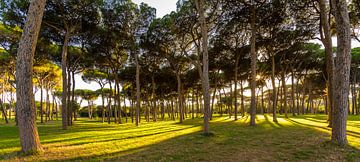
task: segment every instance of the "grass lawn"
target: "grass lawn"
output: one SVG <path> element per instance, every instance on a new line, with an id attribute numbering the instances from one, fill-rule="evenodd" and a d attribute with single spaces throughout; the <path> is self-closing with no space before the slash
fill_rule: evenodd
<path id="1" fill-rule="evenodd" d="M 36 156 L 18 156 L 20 148 L 17 128 L 14 123 L 7 125 L 0 121 L 0 160 L 9 161 L 360 161 L 360 116 L 350 116 L 348 122 L 348 139 L 351 146 L 345 147 L 339 147 L 329 143 L 330 137 L 330 129 L 326 127 L 326 115 L 310 115 L 294 117 L 287 119 L 280 117 L 278 123 L 273 123 L 270 115 L 257 115 L 257 127 L 248 126 L 249 117 L 245 117 L 235 122 L 227 117 L 215 117 L 211 123 L 211 130 L 215 135 L 211 137 L 202 136 L 202 119 L 186 120 L 182 125 L 172 121 L 153 123 L 142 122 L 139 128 L 130 123 L 118 125 L 102 123 L 85 119 L 80 119 L 68 131 L 61 130 L 61 121 L 50 122 L 44 125 L 38 124 L 41 141 L 45 151 L 41 154 Z"/>

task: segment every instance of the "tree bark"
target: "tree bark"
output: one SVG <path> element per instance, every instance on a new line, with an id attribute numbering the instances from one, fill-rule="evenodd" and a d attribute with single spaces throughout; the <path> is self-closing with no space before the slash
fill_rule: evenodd
<path id="1" fill-rule="evenodd" d="M 334 80 L 335 89 L 334 92 L 334 106 L 332 119 L 332 141 L 340 145 L 347 145 L 346 128 L 346 124 L 348 113 L 347 108 L 348 110 L 349 100 L 348 101 L 349 93 L 349 82 L 350 74 L 351 54 L 350 56 L 351 48 L 351 35 L 349 17 L 347 3 L 345 0 L 331 0 L 332 7 L 335 18 L 337 34 L 337 44 L 338 46 L 337 51 L 337 55 L 335 61 L 336 63 L 335 68 L 336 76 Z"/>
<path id="2" fill-rule="evenodd" d="M 140 89 L 140 67 L 138 55 L 135 56 L 136 68 L 136 101 L 137 99 L 136 106 L 136 126 L 139 126 L 140 122 L 140 107 L 141 101 L 140 94 L 141 96 Z"/>
<path id="3" fill-rule="evenodd" d="M 281 79 L 282 83 L 283 91 L 283 97 L 284 95 L 283 100 L 283 104 L 284 108 L 285 118 L 288 118 L 288 114 L 287 101 L 287 90 L 285 78 L 285 70 L 284 72 L 283 70 Z"/>
<path id="4" fill-rule="evenodd" d="M 180 123 L 184 122 L 183 121 L 183 105 L 182 96 L 181 83 L 182 85 L 181 81 L 181 78 L 179 73 L 177 72 L 176 76 L 177 78 L 177 82 L 178 98 L 178 104 L 180 116 Z"/>
<path id="5" fill-rule="evenodd" d="M 30 4 L 27 16 L 25 25 L 23 31 L 19 44 L 19 48 L 17 53 L 16 72 L 16 81 L 17 89 L 16 93 L 17 97 L 17 102 L 16 107 L 18 114 L 20 141 L 22 149 L 22 152 L 29 153 L 35 153 L 42 150 L 39 138 L 35 119 L 36 113 L 35 103 L 33 93 L 33 84 L 32 80 L 33 68 L 33 60 L 37 42 L 38 37 L 41 25 L 43 14 L 46 2 L 46 0 L 32 0 Z"/>
<path id="6" fill-rule="evenodd" d="M 4 118 L 7 125 L 9 123 L 6 112 L 5 108 L 1 99 L 0 100 L 0 106 L 2 107 L 0 107 Z"/>
<path id="7" fill-rule="evenodd" d="M 41 80 L 40 83 L 40 120 L 41 118 L 40 122 L 43 123 L 44 122 L 43 119 L 43 84 Z"/>
<path id="8" fill-rule="evenodd" d="M 275 76 L 275 59 L 271 51 L 272 68 L 271 75 L 271 79 L 273 90 L 273 94 L 272 98 L 273 96 L 272 110 L 273 118 L 273 122 L 278 122 L 277 117 L 276 111 L 277 107 L 277 93 L 276 89 Z"/>
<path id="9" fill-rule="evenodd" d="M 237 117 L 238 111 L 237 97 L 238 95 L 237 86 L 238 80 L 237 82 L 238 78 L 238 71 L 239 57 L 236 57 L 235 64 L 235 70 L 234 83 L 235 81 L 234 88 L 234 93 L 235 105 L 235 109 L 234 111 L 235 121 L 239 120 L 238 119 L 238 115 Z"/>
<path id="10" fill-rule="evenodd" d="M 255 93 L 256 87 L 256 64 L 257 60 L 256 45 L 256 23 L 255 25 L 256 19 L 256 11 L 255 6 L 252 7 L 251 20 L 251 34 L 252 32 L 251 41 L 251 94 L 250 113 L 250 124 L 251 126 L 255 126 L 256 106 L 256 91 Z"/>
<path id="11" fill-rule="evenodd" d="M 328 86 L 327 85 L 328 97 L 328 101 L 329 99 L 328 105 L 328 109 L 330 113 L 328 114 L 328 118 L 329 126 L 331 126 L 332 118 L 332 113 L 334 102 L 333 96 L 334 90 L 334 61 L 332 49 L 332 42 L 331 33 L 328 14 L 329 12 L 325 0 L 319 0 L 320 14 L 320 20 L 321 18 L 320 24 L 323 34 L 321 34 L 322 38 L 321 40 L 325 48 L 326 60 L 326 69 L 328 78 L 327 82 Z"/>
<path id="12" fill-rule="evenodd" d="M 202 42 L 202 54 L 203 58 L 202 63 L 203 63 L 202 76 L 203 74 L 202 81 L 202 86 L 204 98 L 204 134 L 208 134 L 210 130 L 210 125 L 209 121 L 210 115 L 210 103 L 209 82 L 209 72 L 208 45 L 208 31 L 205 16 L 205 12 L 204 8 L 205 4 L 204 0 L 197 0 L 197 7 L 199 14 L 199 20 L 201 28 Z"/>
<path id="13" fill-rule="evenodd" d="M 64 41 L 62 49 L 62 59 L 61 63 L 62 73 L 62 95 L 61 99 L 62 101 L 61 109 L 62 113 L 62 127 L 65 131 L 67 129 L 68 123 L 68 113 L 67 108 L 68 110 L 67 103 L 67 95 L 68 97 L 67 89 L 68 85 L 66 84 L 68 83 L 67 78 L 67 59 L 68 45 L 70 37 L 70 33 L 67 31 L 64 38 Z"/>

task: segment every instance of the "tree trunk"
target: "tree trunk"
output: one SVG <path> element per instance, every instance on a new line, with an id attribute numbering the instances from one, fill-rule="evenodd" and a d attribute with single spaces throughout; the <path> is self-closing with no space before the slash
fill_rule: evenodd
<path id="1" fill-rule="evenodd" d="M 281 79 L 282 83 L 283 91 L 283 97 L 284 95 L 283 99 L 285 118 L 288 118 L 288 114 L 287 101 L 287 89 L 285 79 L 285 70 L 284 72 L 283 70 Z"/>
<path id="2" fill-rule="evenodd" d="M 328 97 L 328 101 L 329 99 L 328 106 L 329 113 L 328 118 L 329 126 L 331 126 L 332 118 L 332 113 L 334 102 L 334 97 L 333 99 L 334 93 L 334 61 L 332 49 L 332 42 L 331 33 L 328 14 L 329 12 L 325 0 L 319 0 L 320 14 L 320 19 L 321 19 L 320 23 L 323 34 L 321 34 L 322 38 L 322 42 L 325 48 L 326 60 L 326 69 L 328 78 L 327 82 L 328 86 L 327 85 Z"/>
<path id="3" fill-rule="evenodd" d="M 337 35 L 337 50 L 335 70 L 336 74 L 334 80 L 335 89 L 334 90 L 334 103 L 332 126 L 332 141 L 340 145 L 347 145 L 346 128 L 346 123 L 348 114 L 347 110 L 349 103 L 348 104 L 349 90 L 350 67 L 351 61 L 351 54 L 350 56 L 351 48 L 351 37 L 349 17 L 348 10 L 347 2 L 345 0 L 341 1 L 337 0 L 331 0 L 333 12 L 335 18 Z"/>
<path id="4" fill-rule="evenodd" d="M 72 111 L 73 107 L 72 104 L 73 104 L 71 100 L 72 93 L 71 90 L 71 77 L 70 64 L 66 65 L 68 66 L 67 70 L 68 69 L 67 75 L 68 73 L 67 82 L 68 82 L 67 85 L 68 86 L 67 89 L 68 94 L 67 97 L 67 105 L 68 111 L 67 109 L 68 115 L 67 113 L 68 118 L 67 116 L 68 122 L 68 126 L 71 126 L 72 124 Z"/>
<path id="5" fill-rule="evenodd" d="M 295 105 L 296 107 L 295 102 L 295 92 L 294 77 L 295 75 L 294 74 L 293 67 L 291 70 L 291 76 L 292 74 L 291 79 L 291 88 L 292 94 L 291 92 L 292 104 L 292 115 L 295 116 L 296 114 L 296 110 Z"/>
<path id="6" fill-rule="evenodd" d="M 177 82 L 178 98 L 178 104 L 180 116 L 180 123 L 184 122 L 183 121 L 183 107 L 182 96 L 181 83 L 182 85 L 180 75 L 177 71 L 176 78 L 177 76 Z"/>
<path id="7" fill-rule="evenodd" d="M 33 93 L 33 84 L 32 80 L 33 68 L 33 60 L 38 37 L 41 25 L 43 13 L 45 8 L 46 0 L 33 0 L 30 4 L 27 16 L 25 25 L 23 31 L 19 44 L 19 48 L 17 53 L 16 72 L 16 81 L 17 89 L 16 93 L 17 97 L 17 102 L 16 107 L 18 114 L 20 141 L 22 148 L 22 152 L 29 153 L 36 153 L 42 149 L 39 138 L 35 119 L 36 111 Z"/>
<path id="8" fill-rule="evenodd" d="M 108 124 L 112 123 L 111 122 L 112 111 L 111 108 L 112 100 L 113 96 L 112 91 L 113 91 L 111 82 L 109 79 L 110 92 L 108 100 L 108 105 L 107 112 L 108 110 L 107 116 Z"/>
<path id="9" fill-rule="evenodd" d="M 2 107 L 0 107 L 4 118 L 7 125 L 9 123 L 6 112 L 5 108 L 1 99 L 0 100 L 0 106 Z"/>
<path id="10" fill-rule="evenodd" d="M 73 70 L 71 74 L 72 83 L 72 87 L 71 94 L 72 92 L 71 98 L 72 96 L 71 100 L 72 108 L 75 108 L 75 105 L 72 105 L 76 103 L 75 98 L 75 71 Z M 71 112 L 73 112 L 73 117 L 75 122 L 77 120 L 76 117 L 77 112 L 76 112 L 77 110 L 76 109 L 72 109 Z M 81 104 L 80 102 L 80 106 L 81 108 Z M 72 126 L 72 122 L 71 120 L 71 124 Z"/>
<path id="11" fill-rule="evenodd" d="M 241 79 L 240 85 L 241 97 L 241 109 L 242 117 L 246 116 L 245 115 L 245 106 L 244 99 L 245 101 L 244 97 L 244 93 L 243 82 Z"/>
<path id="12" fill-rule="evenodd" d="M 204 98 L 204 134 L 208 134 L 210 130 L 209 117 L 210 119 L 210 103 L 209 82 L 209 68 L 208 61 L 209 63 L 208 54 L 208 31 L 205 16 L 204 6 L 205 4 L 204 0 L 196 0 L 197 7 L 199 15 L 199 22 L 201 27 L 202 43 L 202 54 L 203 58 L 202 63 L 203 63 L 202 80 L 202 86 Z"/>
<path id="13" fill-rule="evenodd" d="M 62 94 L 61 101 L 62 99 L 62 104 L 61 108 L 62 114 L 62 127 L 65 131 L 67 129 L 68 125 L 68 118 L 67 95 L 68 97 L 67 89 L 68 85 L 67 84 L 67 62 L 68 46 L 70 35 L 69 31 L 67 31 L 64 38 L 64 41 L 62 49 L 62 59 L 61 63 L 62 73 L 62 90 L 63 88 Z"/>
<path id="14" fill-rule="evenodd" d="M 47 85 L 45 89 L 46 89 L 46 100 L 45 98 L 46 102 L 46 116 L 45 120 L 47 123 L 50 119 L 50 101 L 49 92 L 49 88 Z"/>
<path id="15" fill-rule="evenodd" d="M 43 84 L 41 80 L 40 83 L 40 119 L 41 123 L 44 123 L 43 118 Z"/>
<path id="16" fill-rule="evenodd" d="M 239 57 L 236 57 L 235 64 L 235 68 L 234 83 L 235 81 L 234 87 L 234 91 L 235 107 L 234 113 L 235 121 L 239 120 L 238 119 L 238 115 L 237 117 L 238 111 L 237 97 L 238 95 L 237 87 L 238 73 L 238 67 Z"/>
<path id="17" fill-rule="evenodd" d="M 250 120 L 250 124 L 251 126 L 255 126 L 256 107 L 256 91 L 255 93 L 256 87 L 256 64 L 257 60 L 256 45 L 256 23 L 255 25 L 256 19 L 256 10 L 254 6 L 252 7 L 251 20 L 251 34 L 252 32 L 251 41 L 251 94 L 250 113 L 251 117 Z"/>
<path id="18" fill-rule="evenodd" d="M 277 117 L 276 111 L 277 107 L 277 93 L 276 89 L 275 76 L 275 59 L 273 55 L 272 50 L 271 51 L 271 55 L 270 53 L 271 57 L 272 63 L 271 80 L 273 89 L 273 94 L 272 98 L 273 96 L 272 110 L 273 118 L 273 122 L 278 122 Z"/>
<path id="19" fill-rule="evenodd" d="M 140 90 L 141 92 L 140 87 L 140 67 L 138 55 L 135 56 L 136 68 L 136 101 L 137 99 L 136 104 L 136 126 L 139 126 L 140 122 L 140 107 L 141 101 L 140 94 L 141 96 Z"/>
<path id="20" fill-rule="evenodd" d="M 105 119 L 105 101 L 103 89 L 104 89 L 103 85 L 100 86 L 101 93 L 102 107 L 101 112 L 102 110 L 102 115 L 101 113 L 102 117 L 102 123 L 104 123 Z"/>
<path id="21" fill-rule="evenodd" d="M 156 100 L 156 91 L 155 93 L 156 89 L 156 85 L 155 80 L 153 75 L 152 78 L 152 94 L 153 110 L 153 121 L 157 122 L 155 121 L 157 121 L 157 117 L 156 102 L 155 104 Z"/>

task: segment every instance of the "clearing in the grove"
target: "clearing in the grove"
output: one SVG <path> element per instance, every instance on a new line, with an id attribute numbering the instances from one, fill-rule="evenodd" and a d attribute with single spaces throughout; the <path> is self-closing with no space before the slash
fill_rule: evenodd
<path id="1" fill-rule="evenodd" d="M 279 123 L 273 123 L 270 115 L 257 115 L 256 121 L 258 125 L 254 127 L 247 126 L 250 117 L 246 116 L 237 121 L 230 119 L 226 116 L 215 116 L 211 122 L 214 136 L 204 137 L 202 133 L 202 118 L 185 120 L 182 124 L 172 121 L 156 122 L 142 122 L 140 128 L 131 123 L 116 125 L 103 124 L 96 121 L 81 118 L 68 130 L 61 130 L 61 121 L 52 121 L 45 125 L 39 124 L 39 134 L 45 153 L 31 156 L 19 156 L 20 145 L 18 134 L 18 128 L 14 126 L 14 122 L 9 124 L 0 123 L 0 159 L 7 161 L 19 160 L 30 161 L 146 161 L 360 161 L 360 116 L 349 116 L 347 130 L 349 146 L 343 147 L 336 146 L 330 142 L 330 130 L 327 126 L 325 115 L 308 115 L 288 118 L 278 117 Z"/>

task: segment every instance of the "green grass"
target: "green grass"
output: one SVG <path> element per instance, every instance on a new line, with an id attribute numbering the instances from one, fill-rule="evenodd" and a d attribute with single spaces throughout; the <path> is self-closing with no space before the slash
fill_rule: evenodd
<path id="1" fill-rule="evenodd" d="M 80 118 L 68 131 L 61 130 L 60 121 L 50 122 L 44 125 L 39 125 L 39 132 L 42 144 L 44 148 L 44 153 L 34 156 L 22 156 L 17 154 L 20 149 L 18 135 L 18 130 L 13 123 L 7 125 L 0 121 L 0 160 L 11 161 L 360 161 L 360 116 L 350 116 L 348 123 L 348 133 L 349 147 L 340 147 L 330 143 L 330 132 L 326 122 L 326 115 L 310 115 L 294 117 L 287 119 L 280 117 L 278 123 L 273 123 L 270 115 L 257 115 L 257 126 L 253 127 L 248 126 L 249 117 L 245 117 L 235 122 L 227 117 L 215 117 L 211 124 L 212 136 L 204 136 L 202 132 L 202 119 L 187 120 L 182 124 L 170 121 L 151 123 L 142 122 L 139 128 L 130 123 L 118 125 L 101 123 Z"/>

